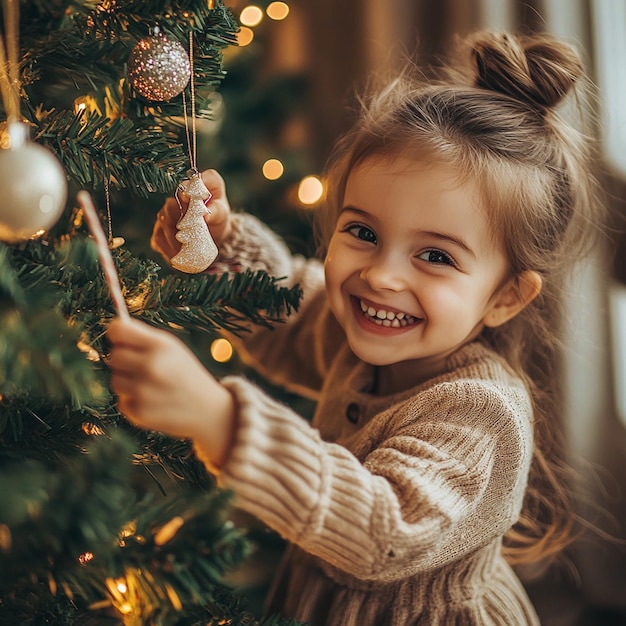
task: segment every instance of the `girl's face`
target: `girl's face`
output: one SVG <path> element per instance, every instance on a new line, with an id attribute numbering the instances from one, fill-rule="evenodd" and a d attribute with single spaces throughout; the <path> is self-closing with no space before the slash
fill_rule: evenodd
<path id="1" fill-rule="evenodd" d="M 476 186 L 471 182 L 460 183 L 452 169 L 400 159 L 392 162 L 378 159 L 368 161 L 354 170 L 348 180 L 344 201 L 329 245 L 325 263 L 326 282 L 331 309 L 343 328 L 353 352 L 367 363 L 382 366 L 408 362 L 416 378 L 433 375 L 441 370 L 447 356 L 478 335 L 494 304 L 494 296 L 508 276 L 507 260 L 492 236 Z"/>

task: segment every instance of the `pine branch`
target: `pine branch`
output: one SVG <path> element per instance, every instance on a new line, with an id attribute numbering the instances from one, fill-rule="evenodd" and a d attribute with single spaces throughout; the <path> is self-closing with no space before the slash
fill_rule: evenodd
<path id="1" fill-rule="evenodd" d="M 22 13 L 23 49 L 22 80 L 28 120 L 37 128 L 34 139 L 51 148 L 58 156 L 75 186 L 93 188 L 108 180 L 119 189 L 128 188 L 136 195 L 146 197 L 152 192 L 171 193 L 189 165 L 181 140 L 182 96 L 166 102 L 151 102 L 135 92 L 126 77 L 126 66 L 130 53 L 138 41 L 149 35 L 150 28 L 157 25 L 170 37 L 177 40 L 187 49 L 189 45 L 189 32 L 193 31 L 194 53 L 194 80 L 197 117 L 211 118 L 210 103 L 215 86 L 223 79 L 222 52 L 225 47 L 236 43 L 237 24 L 231 12 L 218 0 L 210 10 L 207 1 L 163 2 L 123 1 L 97 4 L 85 0 L 77 2 L 53 3 L 49 7 L 39 1 Z M 95 108 L 90 115 L 73 112 L 74 98 L 90 97 Z M 44 108 L 38 103 L 44 95 L 57 104 Z M 44 77 L 55 93 L 46 93 L 46 85 L 40 84 Z M 190 84 L 187 88 L 187 102 L 191 101 Z"/>
<path id="2" fill-rule="evenodd" d="M 188 48 L 189 32 L 193 31 L 194 49 L 194 82 L 199 94 L 218 85 L 224 77 L 222 66 L 222 51 L 225 47 L 236 44 L 237 23 L 231 11 L 217 0 L 211 10 L 206 0 L 171 2 L 156 1 L 150 2 L 125 0 L 95 7 L 88 1 L 70 3 L 71 7 L 60 28 L 50 30 L 45 38 L 28 40 L 30 48 L 24 64 L 26 77 L 34 82 L 54 71 L 55 84 L 73 85 L 78 92 L 103 91 L 106 86 L 120 87 L 120 80 L 125 94 L 123 114 L 131 117 L 140 116 L 172 117 L 182 114 L 182 100 L 176 99 L 169 102 L 152 102 L 135 93 L 124 79 L 128 57 L 138 41 L 148 36 L 152 28 L 157 25 L 165 35 Z M 32 17 L 39 22 L 39 16 L 35 13 Z"/>
<path id="3" fill-rule="evenodd" d="M 201 330 L 216 330 L 223 329 L 239 334 L 248 330 L 248 323 L 257 324 L 269 327 L 297 309 L 302 293 L 299 287 L 287 288 L 278 286 L 279 279 L 270 276 L 262 271 L 254 272 L 247 271 L 231 275 L 224 274 L 219 276 L 207 275 L 188 277 L 171 276 L 146 297 L 143 307 L 142 317 L 158 324 L 175 324 L 190 328 L 197 328 Z"/>
<path id="4" fill-rule="evenodd" d="M 96 113 L 83 111 L 77 114 L 70 111 L 35 111 L 31 120 L 37 126 L 33 139 L 50 148 L 60 159 L 64 168 L 77 187 L 90 188 L 101 185 L 106 180 L 119 189 L 128 188 L 136 195 L 146 197 L 153 193 L 171 193 L 189 165 L 188 161 L 176 134 L 158 126 L 144 127 L 138 126 L 129 118 L 110 119 Z"/>
<path id="5" fill-rule="evenodd" d="M 58 307 L 59 291 L 53 283 L 46 283 L 41 267 L 31 269 L 23 266 L 15 267 L 11 259 L 11 248 L 0 243 L 0 294 L 2 305 L 0 309 L 0 393 L 8 397 L 20 395 L 49 398 L 59 400 L 71 398 L 71 405 L 76 406 L 101 401 L 104 396 L 104 384 L 93 365 L 77 347 L 81 337 L 81 329 L 68 323 Z"/>
<path id="6" fill-rule="evenodd" d="M 30 614 L 39 614 L 37 603 L 48 604 L 52 595 L 66 596 L 80 610 L 90 609 L 96 614 L 116 608 L 123 617 L 126 605 L 132 606 L 134 623 L 153 624 L 211 623 L 226 619 L 235 624 L 257 624 L 251 613 L 245 611 L 241 598 L 221 582 L 225 573 L 234 570 L 249 554 L 252 546 L 242 531 L 234 527 L 228 518 L 230 494 L 224 491 L 205 493 L 186 491 L 158 501 L 138 499 L 131 477 L 133 444 L 118 432 L 110 438 L 100 437 L 93 439 L 83 455 L 74 455 L 59 471 L 51 472 L 50 467 L 31 461 L 0 473 L 0 488 L 5 496 L 0 502 L 0 597 L 4 598 L 0 611 L 10 611 L 15 620 L 23 596 L 31 593 Z M 293 621 L 271 620 L 262 623 L 280 625 L 297 624 Z M 203 618 L 202 622 L 188 621 L 188 610 L 191 606 L 191 614 Z"/>
<path id="7" fill-rule="evenodd" d="M 147 622 L 153 612 L 175 614 L 176 598 L 186 604 L 205 605 L 214 601 L 216 592 L 223 593 L 221 579 L 225 572 L 241 563 L 251 549 L 248 541 L 227 519 L 229 495 L 224 491 L 201 494 L 186 492 L 159 502 L 139 501 L 130 477 L 132 444 L 118 433 L 108 439 L 96 437 L 83 455 L 73 456 L 58 472 L 51 472 L 49 467 L 30 461 L 0 474 L 0 488 L 6 496 L 0 503 L 0 593 L 6 609 L 15 589 L 41 588 L 41 582 L 47 583 L 50 593 L 61 592 L 81 604 L 105 601 L 106 605 L 120 607 L 120 596 L 108 581 L 121 578 L 138 583 L 137 598 L 130 597 Z M 157 609 L 154 598 L 163 606 Z"/>

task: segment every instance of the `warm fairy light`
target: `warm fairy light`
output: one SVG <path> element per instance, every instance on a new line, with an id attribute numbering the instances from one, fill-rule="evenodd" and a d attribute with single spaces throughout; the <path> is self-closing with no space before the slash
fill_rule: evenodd
<path id="1" fill-rule="evenodd" d="M 123 614 L 129 614 L 133 611 L 133 607 L 132 606 L 129 602 L 125 602 L 117 607 L 119 611 Z"/>
<path id="2" fill-rule="evenodd" d="M 77 342 L 77 346 L 80 351 L 86 354 L 87 360 L 94 362 L 100 361 L 100 356 L 97 350 L 96 350 L 91 346 L 87 343 L 81 340 Z"/>
<path id="3" fill-rule="evenodd" d="M 262 10 L 258 7 L 253 5 L 249 5 L 242 10 L 240 14 L 240 23 L 244 26 L 252 27 L 256 26 L 260 23 L 263 18 L 263 14 Z"/>
<path id="4" fill-rule="evenodd" d="M 322 181 L 317 176 L 311 175 L 304 178 L 300 183 L 298 189 L 298 199 L 302 204 L 310 206 L 319 202 L 323 195 L 324 191 L 324 187 Z"/>
<path id="5" fill-rule="evenodd" d="M 184 328 L 183 326 L 171 321 L 169 321 L 167 325 L 176 330 L 184 330 Z"/>
<path id="6" fill-rule="evenodd" d="M 282 163 L 277 159 L 269 159 L 263 164 L 262 171 L 264 176 L 269 180 L 276 180 L 282 176 L 284 172 L 284 167 Z"/>
<path id="7" fill-rule="evenodd" d="M 78 557 L 78 561 L 81 565 L 85 565 L 92 560 L 93 560 L 94 556 L 93 553 L 89 552 L 85 552 Z"/>
<path id="8" fill-rule="evenodd" d="M 175 536 L 178 531 L 184 524 L 185 520 L 181 516 L 176 516 L 161 527 L 154 536 L 154 543 L 157 545 L 163 545 L 171 540 Z"/>
<path id="9" fill-rule="evenodd" d="M 120 532 L 119 537 L 119 545 L 123 547 L 126 545 L 126 539 L 135 535 L 136 531 L 136 522 L 129 522 Z"/>
<path id="10" fill-rule="evenodd" d="M 80 97 L 76 98 L 74 101 L 74 112 L 77 114 L 87 109 L 87 103 L 85 95 Z"/>
<path id="11" fill-rule="evenodd" d="M 213 9 L 215 8 L 215 0 L 208 0 L 207 4 L 208 8 L 212 10 Z"/>
<path id="12" fill-rule="evenodd" d="M 169 583 L 165 583 L 164 587 L 173 608 L 178 611 L 182 610 L 183 606 L 180 598 L 173 587 Z"/>
<path id="13" fill-rule="evenodd" d="M 233 348 L 231 343 L 226 339 L 222 338 L 218 338 L 211 344 L 210 351 L 212 357 L 216 362 L 223 363 L 228 362 L 232 358 L 233 352 Z"/>
<path id="14" fill-rule="evenodd" d="M 281 20 L 285 19 L 288 15 L 290 10 L 288 5 L 284 2 L 272 2 L 267 6 L 266 12 L 269 17 L 274 20 Z"/>
<path id="15" fill-rule="evenodd" d="M 90 436 L 100 436 L 105 434 L 104 430 L 95 424 L 87 422 L 82 423 L 82 429 L 84 433 Z"/>
<path id="16" fill-rule="evenodd" d="M 249 28 L 242 26 L 239 30 L 236 36 L 237 38 L 237 42 L 240 47 L 244 47 L 250 44 L 254 40 L 254 35 L 253 31 Z"/>
<path id="17" fill-rule="evenodd" d="M 105 579 L 105 584 L 108 590 L 112 596 L 118 604 L 125 602 L 125 599 L 122 594 L 126 592 L 128 587 L 124 578 L 114 579 L 109 577 Z"/>
<path id="18" fill-rule="evenodd" d="M 4 524 L 0 524 L 0 550 L 7 552 L 11 550 L 12 544 L 12 534 L 10 528 Z"/>

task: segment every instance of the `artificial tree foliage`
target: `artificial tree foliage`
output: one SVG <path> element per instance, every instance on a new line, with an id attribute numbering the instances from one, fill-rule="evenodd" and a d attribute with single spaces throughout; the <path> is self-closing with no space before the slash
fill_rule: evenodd
<path id="1" fill-rule="evenodd" d="M 223 578 L 246 561 L 255 546 L 245 530 L 232 523 L 229 493 L 221 491 L 193 454 L 190 443 L 132 427 L 118 411 L 108 383 L 106 325 L 116 313 L 93 244 L 74 199 L 77 191 L 85 188 L 93 194 L 105 227 L 111 223 L 109 194 L 122 194 L 130 213 L 140 205 L 138 198 L 160 200 L 175 190 L 189 166 L 189 147 L 185 140 L 183 107 L 191 102 L 190 90 L 166 102 L 151 102 L 137 93 L 126 77 L 126 63 L 133 48 L 155 26 L 187 46 L 192 31 L 195 112 L 199 118 L 211 118 L 211 104 L 224 76 L 223 51 L 236 43 L 237 21 L 221 0 L 152 1 L 140 0 L 29 0 L 20 3 L 21 115 L 30 126 L 32 139 L 52 150 L 64 167 L 70 190 L 67 207 L 55 227 L 38 239 L 0 245 L 0 491 L 0 625 L 45 624 L 190 626 L 204 624 L 295 625 L 280 618 L 261 619 L 247 608 L 245 599 Z M 263 272 L 183 277 L 111 239 L 112 253 L 130 314 L 188 339 L 189 333 L 244 332 L 247 324 L 277 324 L 299 305 L 300 289 L 285 287 Z"/>

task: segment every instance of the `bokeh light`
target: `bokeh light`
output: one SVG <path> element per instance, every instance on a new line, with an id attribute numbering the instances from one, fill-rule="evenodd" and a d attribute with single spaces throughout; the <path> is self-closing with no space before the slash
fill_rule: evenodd
<path id="1" fill-rule="evenodd" d="M 288 15 L 290 10 L 288 5 L 284 2 L 273 2 L 268 5 L 266 12 L 268 17 L 274 20 L 281 20 L 285 19 Z"/>
<path id="2" fill-rule="evenodd" d="M 221 363 L 228 362 L 232 358 L 233 352 L 233 348 L 230 342 L 224 338 L 218 338 L 211 344 L 210 351 L 212 357 L 216 362 Z"/>
<path id="3" fill-rule="evenodd" d="M 254 32 L 249 28 L 242 26 L 239 30 L 236 36 L 237 40 L 238 46 L 243 47 L 247 46 L 253 41 L 254 37 Z"/>
<path id="4" fill-rule="evenodd" d="M 308 206 L 314 205 L 320 201 L 324 193 L 324 187 L 322 182 L 318 176 L 311 175 L 304 178 L 300 183 L 298 189 L 298 198 L 301 203 Z"/>
<path id="5" fill-rule="evenodd" d="M 277 159 L 268 159 L 263 165 L 262 170 L 264 177 L 270 180 L 276 180 L 282 176 L 284 172 L 284 167 L 282 163 Z"/>
<path id="6" fill-rule="evenodd" d="M 258 7 L 253 5 L 249 5 L 242 10 L 240 14 L 240 23 L 245 26 L 249 27 L 253 27 L 258 25 L 263 18 L 263 14 L 262 10 Z"/>

